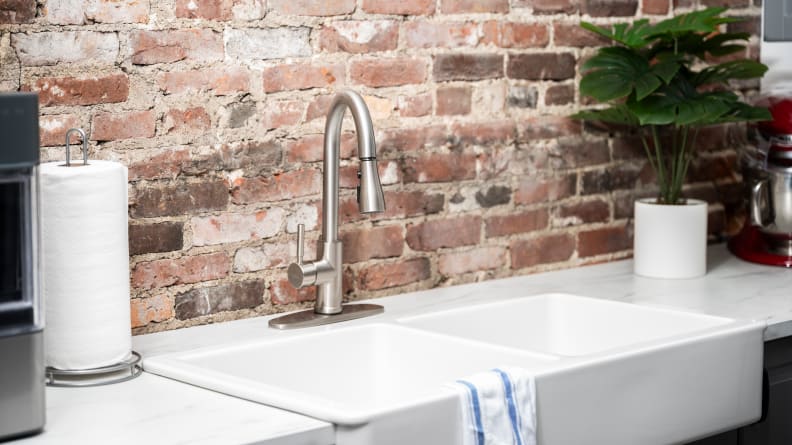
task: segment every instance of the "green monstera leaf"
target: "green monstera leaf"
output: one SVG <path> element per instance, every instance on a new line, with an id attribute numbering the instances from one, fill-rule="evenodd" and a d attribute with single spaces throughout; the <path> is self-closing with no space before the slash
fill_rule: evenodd
<path id="1" fill-rule="evenodd" d="M 652 65 L 648 60 L 626 48 L 620 47 L 609 47 L 600 49 L 598 54 L 587 61 L 582 68 L 586 73 L 581 81 L 580 88 L 581 93 L 592 97 L 602 102 L 623 98 L 634 92 L 639 100 L 649 95 L 665 83 L 669 82 L 680 68 L 679 60 L 673 57 L 669 57 Z"/>
<path id="2" fill-rule="evenodd" d="M 651 30 L 651 26 L 648 19 L 636 20 L 632 25 L 626 23 L 616 24 L 610 29 L 605 28 L 583 21 L 580 26 L 592 32 L 633 49 L 639 49 L 651 43 L 647 38 Z"/>
<path id="3" fill-rule="evenodd" d="M 599 121 L 612 124 L 631 126 L 636 126 L 640 124 L 638 117 L 624 104 L 618 104 L 605 109 L 580 111 L 572 116 L 573 118 L 586 120 Z"/>
<path id="4" fill-rule="evenodd" d="M 760 77 L 764 75 L 769 68 L 761 63 L 749 60 L 737 60 L 723 63 L 705 68 L 691 77 L 691 82 L 697 86 L 718 83 L 724 83 L 732 79 L 750 79 Z"/>

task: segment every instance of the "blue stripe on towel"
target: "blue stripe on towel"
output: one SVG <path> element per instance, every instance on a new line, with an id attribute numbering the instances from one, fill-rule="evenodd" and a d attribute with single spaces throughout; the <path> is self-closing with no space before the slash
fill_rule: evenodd
<path id="1" fill-rule="evenodd" d="M 515 444 L 519 445 L 523 444 L 520 432 L 517 409 L 514 398 L 513 386 L 508 374 L 501 370 L 496 368 L 493 371 L 499 374 L 503 382 L 508 409 L 510 419 L 515 439 Z"/>
<path id="2" fill-rule="evenodd" d="M 477 445 L 485 445 L 485 441 L 484 430 L 482 420 L 480 404 L 477 390 L 475 386 L 469 382 L 462 380 L 458 380 L 459 383 L 467 387 L 471 396 L 471 403 L 473 410 L 475 420 L 476 432 L 476 441 Z"/>

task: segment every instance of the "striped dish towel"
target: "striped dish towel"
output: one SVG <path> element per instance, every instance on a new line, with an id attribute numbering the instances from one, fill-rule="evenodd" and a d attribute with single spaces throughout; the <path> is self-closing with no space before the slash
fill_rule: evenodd
<path id="1" fill-rule="evenodd" d="M 517 368 L 497 368 L 490 371 L 479 373 L 457 381 L 454 386 L 462 402 L 463 445 L 536 445 L 537 441 L 535 379 L 525 371 Z"/>

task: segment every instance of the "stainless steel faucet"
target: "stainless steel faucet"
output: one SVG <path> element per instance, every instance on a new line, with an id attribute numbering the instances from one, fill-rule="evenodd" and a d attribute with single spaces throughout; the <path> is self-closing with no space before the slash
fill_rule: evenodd
<path id="1" fill-rule="evenodd" d="M 356 128 L 359 161 L 357 199 L 360 213 L 384 212 L 385 208 L 384 198 L 377 168 L 374 132 L 370 114 L 363 98 L 356 91 L 342 90 L 333 98 L 325 127 L 323 173 L 323 199 L 322 230 L 320 260 L 309 262 L 303 262 L 304 226 L 298 224 L 297 241 L 297 261 L 288 267 L 288 279 L 295 289 L 315 285 L 319 287 L 314 309 L 290 314 L 270 320 L 270 327 L 281 329 L 315 326 L 363 317 L 383 312 L 382 306 L 370 304 L 356 304 L 342 305 L 342 244 L 338 237 L 339 171 L 341 128 L 346 109 L 350 109 Z"/>

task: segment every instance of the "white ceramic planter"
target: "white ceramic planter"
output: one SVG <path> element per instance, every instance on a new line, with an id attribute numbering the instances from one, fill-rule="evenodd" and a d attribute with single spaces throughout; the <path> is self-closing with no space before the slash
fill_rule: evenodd
<path id="1" fill-rule="evenodd" d="M 688 200 L 687 205 L 667 205 L 655 204 L 653 197 L 636 201 L 634 209 L 634 271 L 636 275 L 655 278 L 676 279 L 702 277 L 706 272 L 707 220 L 708 211 L 707 202 L 699 200 Z"/>

